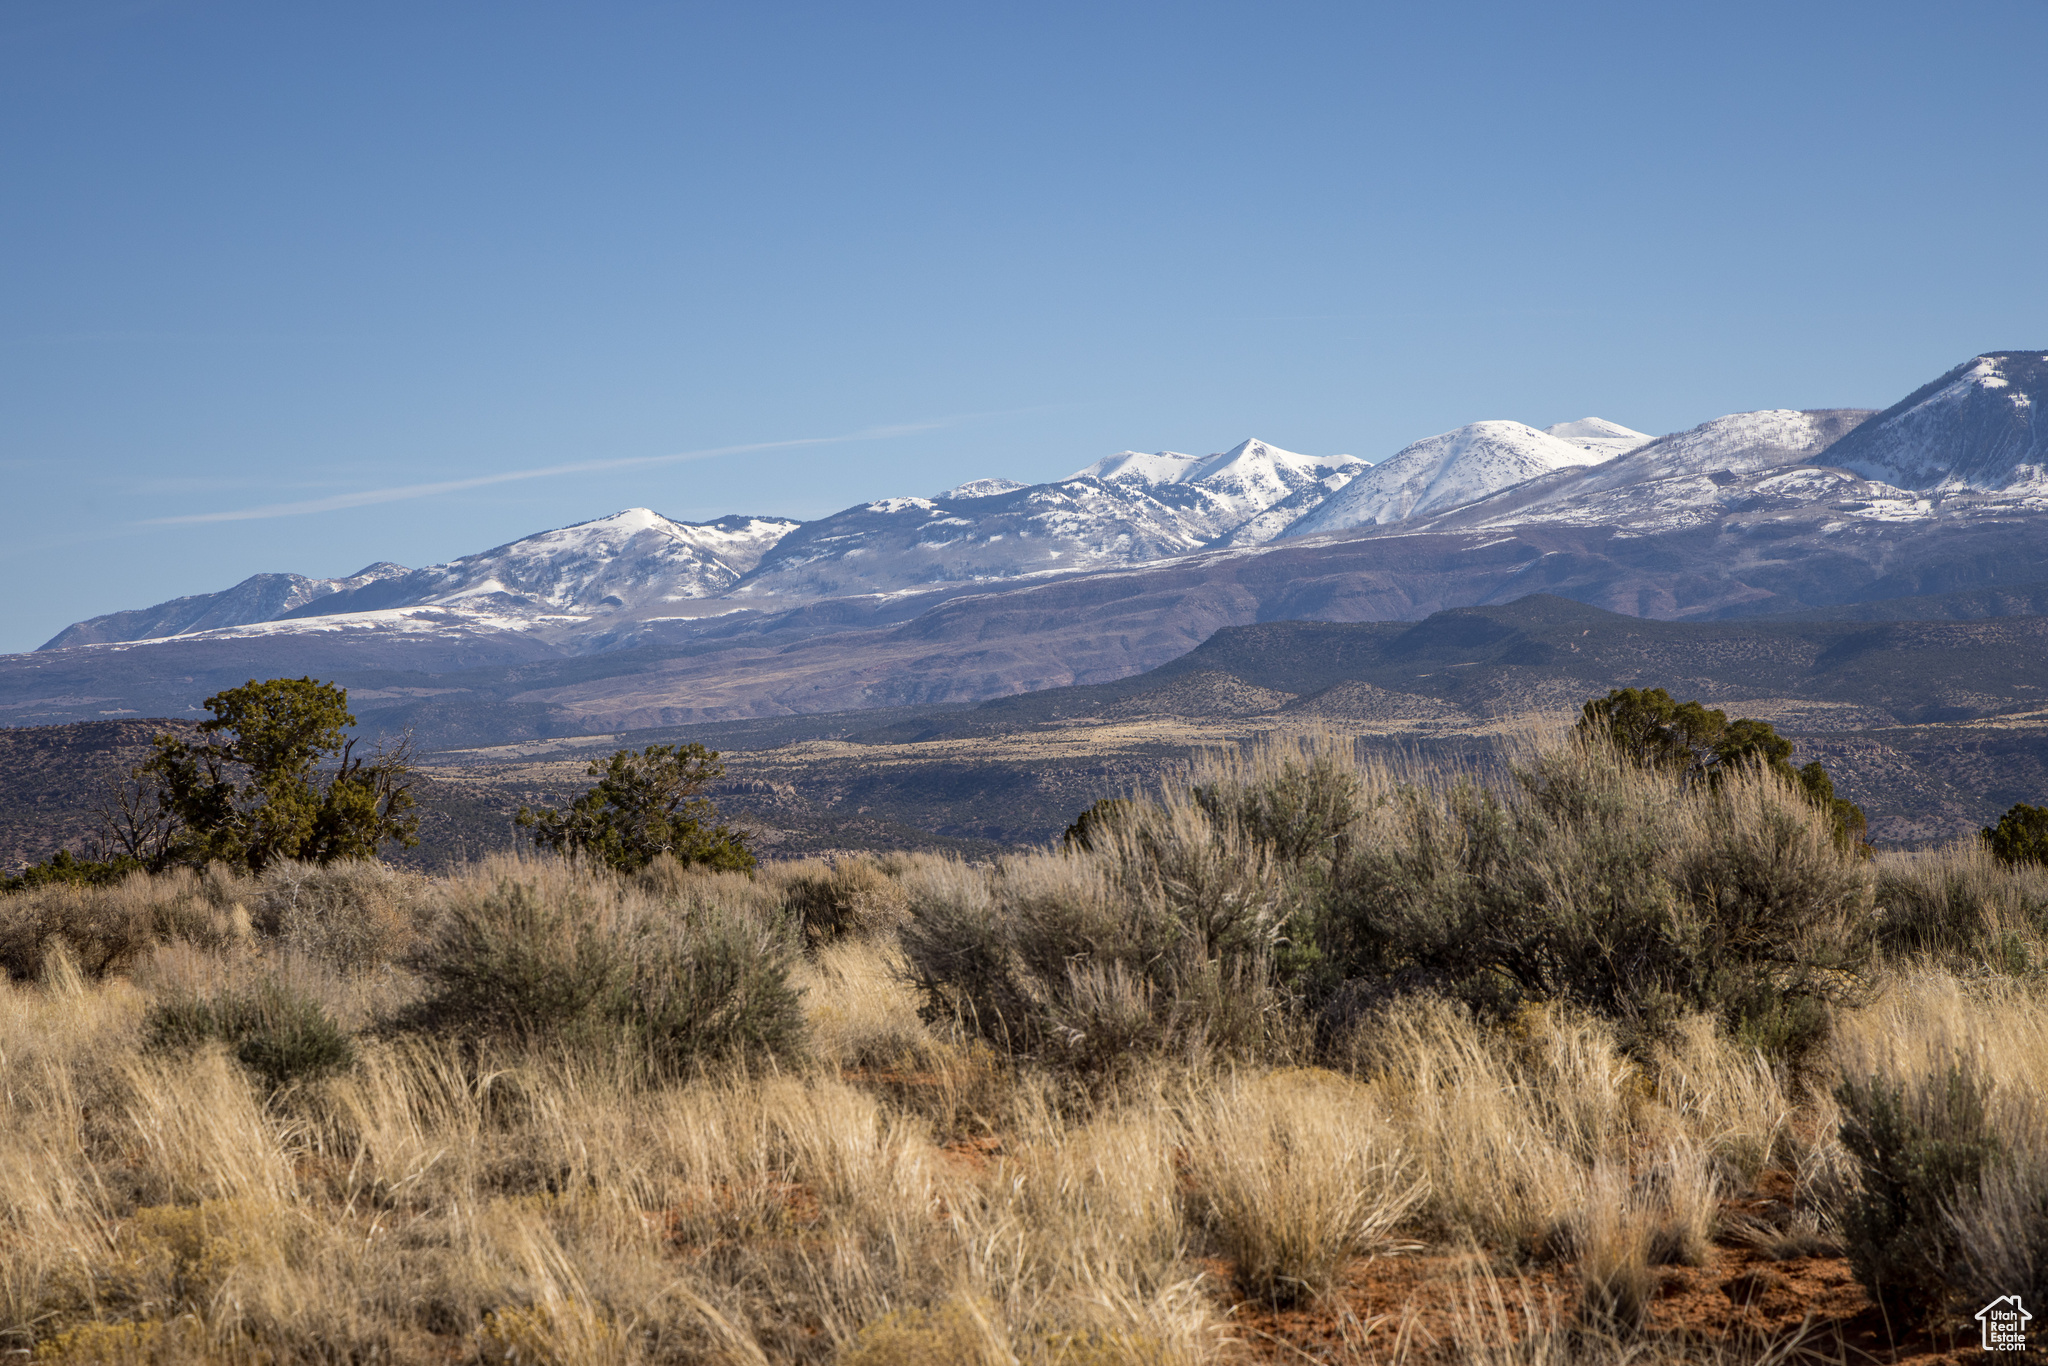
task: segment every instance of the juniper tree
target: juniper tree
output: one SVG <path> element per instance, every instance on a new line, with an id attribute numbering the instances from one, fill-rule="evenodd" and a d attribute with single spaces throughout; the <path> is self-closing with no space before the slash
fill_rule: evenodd
<path id="1" fill-rule="evenodd" d="M 1723 710 L 1707 708 L 1697 700 L 1679 703 L 1664 689 L 1620 688 L 1584 704 L 1578 728 L 1581 735 L 1603 737 L 1637 764 L 1679 772 L 1688 782 L 1718 783 L 1722 775 L 1743 764 L 1767 768 L 1798 788 L 1816 808 L 1829 814 L 1839 840 L 1861 840 L 1867 827 L 1866 815 L 1858 805 L 1836 795 L 1833 781 L 1818 761 L 1797 769 L 1790 763 L 1794 742 L 1778 734 L 1770 723 L 1750 718 L 1729 719 Z"/>
<path id="2" fill-rule="evenodd" d="M 355 725 L 344 688 L 302 677 L 249 682 L 204 700 L 213 718 L 199 725 L 194 741 L 163 733 L 154 739 L 154 754 L 133 772 L 138 784 L 154 784 L 159 810 L 172 829 L 162 843 L 161 862 L 200 865 L 217 860 L 257 872 L 282 858 L 313 861 L 373 857 L 383 844 L 417 845 L 409 740 L 363 755 L 346 729 Z"/>
<path id="3" fill-rule="evenodd" d="M 704 786 L 725 773 L 718 753 L 692 742 L 684 745 L 650 745 L 637 754 L 626 748 L 588 766 L 587 773 L 599 781 L 564 810 L 520 808 L 517 824 L 530 829 L 538 847 L 588 857 L 623 871 L 636 871 L 664 853 L 685 864 L 700 864 L 719 869 L 746 870 L 757 862 L 745 846 L 745 835 L 720 824 L 713 803 L 699 795 Z"/>

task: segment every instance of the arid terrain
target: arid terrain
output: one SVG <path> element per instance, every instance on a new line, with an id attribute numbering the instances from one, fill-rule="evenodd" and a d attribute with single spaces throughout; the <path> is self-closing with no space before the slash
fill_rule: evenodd
<path id="1" fill-rule="evenodd" d="M 1261 737 L 1341 733 L 1390 756 L 1413 753 L 1486 768 L 1496 763 L 1501 738 L 1575 716 L 1582 694 L 1564 706 L 1486 721 L 1455 714 L 1369 721 L 1294 708 L 1212 719 L 1168 716 L 1039 724 L 996 735 L 921 740 L 819 739 L 749 749 L 744 731 L 698 728 L 441 754 L 428 769 L 430 818 L 480 849 L 494 847 L 490 831 L 507 832 L 504 816 L 523 804 L 553 804 L 585 785 L 588 759 L 618 746 L 703 736 L 732 745 L 722 752 L 730 777 L 713 791 L 721 810 L 754 830 L 763 849 L 792 855 L 897 848 L 995 850 L 1051 840 L 1092 801 L 1145 788 L 1202 752 L 1233 747 Z M 1799 744 L 1800 761 L 1821 760 L 1844 793 L 1866 807 L 1875 841 L 1913 846 L 1954 838 L 1990 822 L 2015 801 L 2037 801 L 2048 792 L 2048 710 L 1969 722 L 1867 727 L 1854 704 L 1815 705 L 1790 698 L 1715 698 L 1729 714 L 1770 721 Z"/>
<path id="2" fill-rule="evenodd" d="M 1624 759 L 1603 738 L 1512 737 L 1516 782 L 1411 756 L 1390 766 L 1317 738 L 1278 736 L 1166 782 L 1068 848 L 977 862 L 931 853 L 781 862 L 720 874 L 659 859 L 630 873 L 502 854 L 440 878 L 364 862 L 138 874 L 112 887 L 53 885 L 0 897 L 0 1332 L 33 1361 L 174 1366 L 203 1362 L 1012 1364 L 1937 1362 L 1973 1355 L 1969 1311 L 1995 1293 L 2038 1295 L 2039 1208 L 2047 1196 L 2048 874 L 1965 842 L 1935 853 L 1861 855 L 1804 796 L 1765 772 L 1694 784 Z M 1097 727 L 1132 748 L 1189 742 L 1164 722 Z"/>
<path id="3" fill-rule="evenodd" d="M 711 790 L 722 811 L 752 831 L 762 852 L 780 856 L 891 849 L 949 850 L 979 856 L 1055 838 L 1092 801 L 1150 786 L 1195 755 L 1267 736 L 1342 733 L 1371 751 L 1492 766 L 1501 738 L 1574 718 L 1582 702 L 1615 686 L 1659 686 L 1777 726 L 1867 811 L 1876 843 L 1912 847 L 1945 841 L 1994 821 L 2010 804 L 2048 799 L 2047 617 L 2016 617 L 1969 623 L 1688 624 L 1643 622 L 1573 605 L 1544 622 L 1520 605 L 1405 624 L 1280 623 L 1228 631 L 1171 665 L 1115 683 L 1032 693 L 973 706 L 912 707 L 575 736 L 425 752 L 419 791 L 425 818 L 419 866 L 444 867 L 514 843 L 513 816 L 521 805 L 556 805 L 584 786 L 587 762 L 619 747 L 695 740 L 723 752 L 728 778 Z M 0 731 L 0 862 L 11 867 L 90 840 L 106 781 L 141 759 L 157 723 L 130 721 Z M 1451 634 L 1461 616 L 1496 633 L 1480 642 Z M 1423 649 L 1413 642 L 1433 632 L 1452 639 Z"/>

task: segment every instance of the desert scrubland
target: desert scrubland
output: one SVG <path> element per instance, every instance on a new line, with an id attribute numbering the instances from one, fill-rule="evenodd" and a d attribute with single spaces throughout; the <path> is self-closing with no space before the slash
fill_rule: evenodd
<path id="1" fill-rule="evenodd" d="M 1312 737 L 1219 756 L 1095 819 L 1069 843 L 980 865 L 928 854 L 765 865 L 751 875 L 656 864 L 634 875 L 504 856 L 434 879 L 364 863 L 140 876 L 113 888 L 46 887 L 0 899 L 0 1326 L 7 1350 L 55 1362 L 1022 1362 L 1847 1360 L 1973 1348 L 1973 1311 L 1995 1296 L 2048 1294 L 2048 869 L 2000 864 L 1974 840 L 1935 853 L 1870 855 L 1768 773 L 1689 783 L 1570 737 L 1526 741 L 1512 778 L 1363 762 L 1344 741 Z"/>

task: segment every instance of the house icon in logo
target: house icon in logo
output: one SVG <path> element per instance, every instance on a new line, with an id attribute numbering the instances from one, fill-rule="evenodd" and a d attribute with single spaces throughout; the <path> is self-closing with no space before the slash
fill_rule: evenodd
<path id="1" fill-rule="evenodd" d="M 2026 1351 L 2026 1326 L 2033 1316 L 2025 1308 L 2018 1294 L 2003 1296 L 1993 1301 L 1975 1314 L 1982 1327 L 1982 1350 L 1987 1351 Z"/>

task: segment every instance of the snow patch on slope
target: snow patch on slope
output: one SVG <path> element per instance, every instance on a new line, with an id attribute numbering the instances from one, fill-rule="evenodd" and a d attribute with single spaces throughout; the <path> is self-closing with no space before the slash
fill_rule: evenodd
<path id="1" fill-rule="evenodd" d="M 791 519 L 731 516 L 707 523 L 680 523 L 645 508 L 630 508 L 603 518 L 541 533 L 281 614 L 281 621 L 411 608 L 448 607 L 491 614 L 493 627 L 517 620 L 532 628 L 586 620 L 607 613 L 715 596 L 730 588 L 799 523 Z"/>
<path id="2" fill-rule="evenodd" d="M 1251 438 L 1221 453 L 1200 457 L 1171 452 L 1119 452 L 1057 482 L 1028 486 L 981 480 L 933 500 L 898 498 L 865 503 L 807 524 L 782 543 L 731 593 L 737 598 L 814 598 L 986 584 L 1058 572 L 1131 566 L 1221 544 L 1257 544 L 1338 488 L 1365 464 L 1352 456 L 1307 457 Z M 1283 514 L 1260 521 L 1271 508 L 1285 506 Z"/>
<path id="3" fill-rule="evenodd" d="M 645 508 L 631 508 L 604 518 L 539 534 L 439 567 L 440 584 L 425 585 L 411 606 L 495 593 L 565 610 L 615 608 L 649 600 L 670 601 L 711 596 L 737 582 L 744 569 L 797 524 L 789 519 L 735 518 L 699 525 L 679 523 Z"/>
<path id="4" fill-rule="evenodd" d="M 1297 493 L 1321 489 L 1326 497 L 1330 479 L 1341 486 L 1367 467 L 1363 461 L 1349 455 L 1321 458 L 1285 451 L 1254 439 L 1211 457 L 1187 471 L 1176 483 L 1205 490 L 1216 500 L 1215 511 L 1233 524 L 1222 532 L 1235 531 L 1236 525 Z"/>
<path id="5" fill-rule="evenodd" d="M 984 498 L 1016 491 L 1030 486 L 1020 482 L 1003 478 L 984 478 L 971 480 L 934 495 L 938 501 Z"/>

